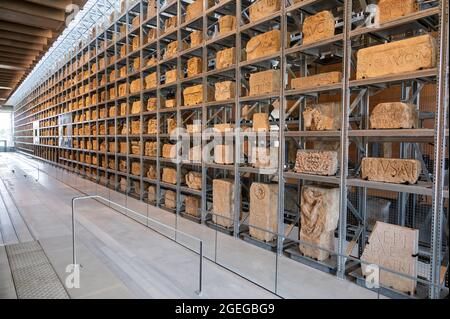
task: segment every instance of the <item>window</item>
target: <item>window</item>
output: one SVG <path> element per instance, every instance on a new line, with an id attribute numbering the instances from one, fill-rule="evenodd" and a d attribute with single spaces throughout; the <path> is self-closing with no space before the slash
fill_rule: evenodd
<path id="1" fill-rule="evenodd" d="M 6 140 L 7 146 L 12 147 L 13 145 L 13 133 L 12 112 L 0 112 L 0 141 L 5 140 Z M 3 142 L 0 142 L 0 150 L 3 150 Z"/>

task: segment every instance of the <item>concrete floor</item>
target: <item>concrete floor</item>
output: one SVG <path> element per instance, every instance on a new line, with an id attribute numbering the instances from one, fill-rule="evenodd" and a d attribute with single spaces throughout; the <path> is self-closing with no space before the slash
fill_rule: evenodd
<path id="1" fill-rule="evenodd" d="M 76 229 L 78 262 L 82 264 L 80 288 L 67 290 L 71 298 L 278 298 L 269 291 L 276 291 L 278 295 L 287 298 L 378 298 L 378 295 L 351 282 L 342 280 L 282 256 L 277 259 L 274 253 L 192 222 L 176 215 L 143 203 L 78 177 L 72 173 L 11 153 L 1 153 L 0 158 L 0 192 L 2 196 L 0 203 L 0 245 L 28 241 L 34 238 L 39 241 L 62 282 L 67 277 L 66 268 L 72 261 L 71 202 L 73 197 L 83 195 L 77 189 L 89 194 L 98 194 L 162 223 L 204 240 L 204 255 L 213 261 L 204 259 L 203 294 L 199 297 L 195 292 L 198 286 L 199 267 L 198 242 L 188 237 L 126 211 L 122 214 L 99 202 L 91 199 L 77 203 Z M 0 246 L 0 298 L 16 298 L 3 248 Z M 49 174 L 41 172 L 37 181 L 37 165 Z M 178 243 L 167 238 L 177 239 Z M 186 249 L 180 243 L 192 249 Z"/>

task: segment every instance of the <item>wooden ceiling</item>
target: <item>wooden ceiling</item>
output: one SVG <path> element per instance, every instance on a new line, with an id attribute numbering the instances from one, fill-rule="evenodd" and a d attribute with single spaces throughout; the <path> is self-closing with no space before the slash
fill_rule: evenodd
<path id="1" fill-rule="evenodd" d="M 0 0 L 0 105 L 4 103 L 31 71 L 35 65 L 51 46 L 66 26 L 65 24 L 66 18 L 69 14 L 73 14 L 73 11 L 66 13 L 66 7 L 71 4 L 79 5 L 80 10 L 87 0 Z"/>

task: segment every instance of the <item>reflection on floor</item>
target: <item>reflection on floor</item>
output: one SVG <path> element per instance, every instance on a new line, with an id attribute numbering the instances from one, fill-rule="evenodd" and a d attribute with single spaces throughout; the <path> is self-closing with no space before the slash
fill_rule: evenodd
<path id="1" fill-rule="evenodd" d="M 203 292 L 201 298 L 278 298 L 269 291 L 276 291 L 278 295 L 287 298 L 378 298 L 377 294 L 349 282 L 308 267 L 283 256 L 278 257 L 273 253 L 190 221 L 95 184 L 66 171 L 54 168 L 49 165 L 39 164 L 48 174 L 40 173 L 36 182 L 38 162 L 12 153 L 1 153 L 0 158 L 0 192 L 2 196 L 0 203 L 0 244 L 6 245 L 35 239 L 39 241 L 61 281 L 65 283 L 67 265 L 72 262 L 71 201 L 73 197 L 82 195 L 77 188 L 88 194 L 98 194 L 162 223 L 202 239 L 204 243 L 204 253 L 209 259 L 204 262 Z M 145 224 L 146 220 L 127 211 L 121 213 L 95 200 L 77 201 L 77 227 L 76 231 L 78 261 L 82 266 L 80 288 L 67 289 L 71 298 L 199 298 L 197 294 L 199 270 L 198 241 L 178 233 L 175 240 L 192 250 L 186 248 L 170 239 L 175 239 L 175 233 L 156 223 L 148 222 L 148 227 L 137 222 L 133 218 Z M 0 298 L 16 298 L 4 249 L 0 245 Z"/>

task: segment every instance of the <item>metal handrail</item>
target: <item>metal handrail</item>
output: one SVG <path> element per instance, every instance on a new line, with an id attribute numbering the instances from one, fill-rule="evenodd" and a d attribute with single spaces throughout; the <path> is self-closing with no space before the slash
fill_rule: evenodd
<path id="1" fill-rule="evenodd" d="M 195 294 L 201 295 L 202 291 L 203 279 L 202 281 L 203 273 L 203 240 L 200 239 L 189 234 L 164 224 L 154 219 L 150 218 L 130 209 L 110 200 L 103 197 L 99 195 L 88 195 L 86 196 L 80 196 L 72 198 L 72 214 L 71 218 L 72 222 L 72 232 L 73 264 L 75 266 L 80 266 L 77 264 L 76 245 L 75 216 L 75 202 L 88 199 L 100 199 L 130 212 L 136 215 L 163 227 L 170 230 L 175 232 L 175 234 L 181 234 L 185 236 L 195 240 L 199 242 L 199 278 L 198 289 Z M 175 240 L 174 241 L 183 246 L 186 247 L 180 243 Z M 158 231 L 148 226 L 153 230 L 159 233 Z"/>

